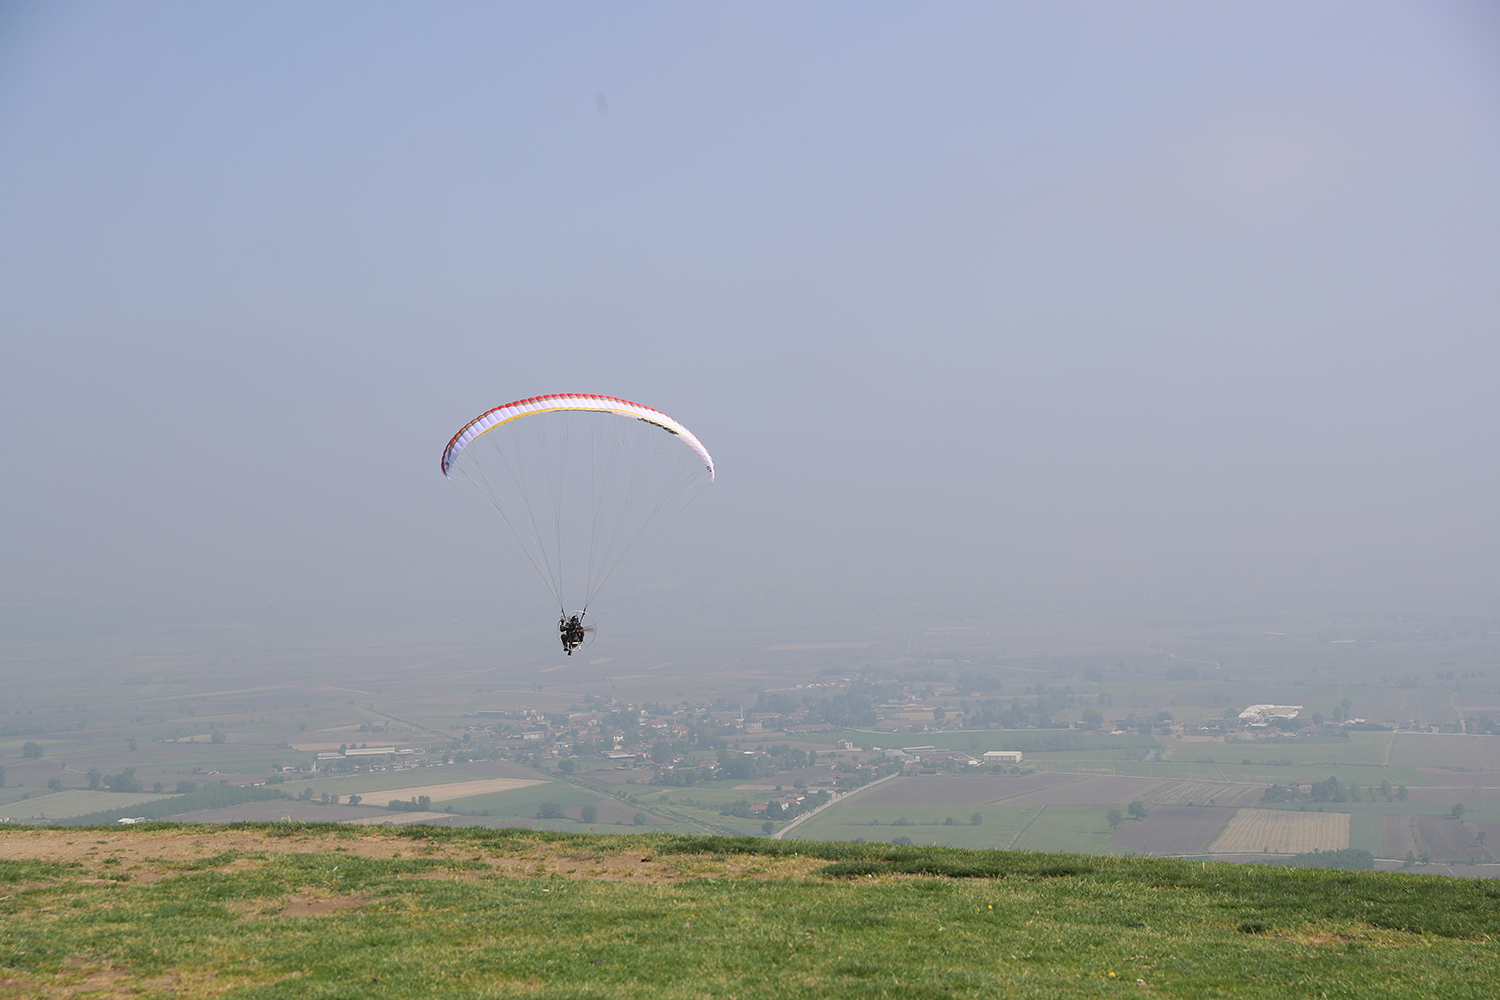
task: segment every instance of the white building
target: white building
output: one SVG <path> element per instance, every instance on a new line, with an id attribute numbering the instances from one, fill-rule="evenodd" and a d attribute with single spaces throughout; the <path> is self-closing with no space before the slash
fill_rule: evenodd
<path id="1" fill-rule="evenodd" d="M 1263 705 L 1252 705 L 1240 713 L 1239 718 L 1247 724 L 1253 726 L 1267 726 L 1272 719 L 1281 718 L 1289 719 L 1297 717 L 1303 706 L 1294 706 L 1261 704 Z"/>
<path id="2" fill-rule="evenodd" d="M 994 750 L 986 752 L 983 756 L 985 762 L 994 763 L 1010 763 L 1017 764 L 1021 762 L 1023 756 L 1021 751 L 1013 751 Z"/>

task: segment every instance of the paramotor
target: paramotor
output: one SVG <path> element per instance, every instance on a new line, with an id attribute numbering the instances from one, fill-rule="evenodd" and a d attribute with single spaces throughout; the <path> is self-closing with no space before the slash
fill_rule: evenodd
<path id="1" fill-rule="evenodd" d="M 442 470 L 548 589 L 559 609 L 561 643 L 568 654 L 593 639 L 593 624 L 585 616 L 595 596 L 715 478 L 713 459 L 696 436 L 679 422 L 658 410 L 620 398 L 580 394 L 555 394 L 518 400 L 485 412 L 459 429 L 442 453 Z M 581 608 L 570 623 L 567 601 Z"/>

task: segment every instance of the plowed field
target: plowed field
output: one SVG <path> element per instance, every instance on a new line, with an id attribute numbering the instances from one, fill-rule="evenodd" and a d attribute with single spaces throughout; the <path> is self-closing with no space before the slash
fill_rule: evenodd
<path id="1" fill-rule="evenodd" d="M 1152 854 L 1198 854 L 1207 852 L 1237 811 L 1232 808 L 1177 805 L 1151 806 L 1146 819 L 1128 823 L 1110 839 L 1110 843 L 1129 850 Z"/>
<path id="2" fill-rule="evenodd" d="M 1382 857 L 1401 859 L 1409 852 L 1416 853 L 1418 848 L 1412 829 L 1412 817 L 1403 815 L 1389 815 L 1380 817 L 1381 853 Z"/>
<path id="3" fill-rule="evenodd" d="M 1350 816 L 1346 813 L 1297 812 L 1252 808 L 1239 810 L 1210 848 L 1212 853 L 1254 853 L 1267 850 L 1278 853 L 1301 853 L 1316 850 L 1335 850 L 1347 848 L 1350 842 Z"/>
<path id="4" fill-rule="evenodd" d="M 1234 807 L 1244 807 L 1257 804 L 1262 800 L 1267 786 L 1257 783 L 1219 782 L 1186 780 L 1168 782 L 1147 794 L 1144 800 L 1150 805 L 1208 805 Z"/>
<path id="5" fill-rule="evenodd" d="M 1496 860 L 1485 848 L 1480 846 L 1473 835 L 1472 824 L 1462 823 L 1453 818 L 1440 816 L 1418 816 L 1417 821 L 1417 832 L 1432 861 L 1453 861 L 1476 860 L 1484 862 L 1492 862 Z"/>

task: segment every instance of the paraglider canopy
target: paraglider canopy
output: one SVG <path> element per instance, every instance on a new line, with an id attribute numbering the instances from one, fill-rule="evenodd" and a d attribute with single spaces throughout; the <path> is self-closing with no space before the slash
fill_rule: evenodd
<path id="1" fill-rule="evenodd" d="M 600 591 L 715 478 L 714 461 L 699 439 L 680 422 L 657 409 L 616 397 L 581 394 L 555 394 L 521 399 L 489 410 L 463 426 L 450 440 L 442 455 L 442 470 L 550 591 L 561 613 L 576 597 L 582 614 Z"/>

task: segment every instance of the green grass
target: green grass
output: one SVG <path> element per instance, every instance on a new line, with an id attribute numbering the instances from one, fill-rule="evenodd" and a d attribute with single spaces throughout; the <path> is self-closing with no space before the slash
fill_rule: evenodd
<path id="1" fill-rule="evenodd" d="M 1500 885 L 1425 876 L 1135 859 L 666 836 L 589 837 L 519 831 L 413 829 L 370 831 L 361 836 L 408 844 L 404 857 L 360 856 L 349 832 L 301 827 L 280 850 L 223 853 L 160 871 L 157 881 L 110 881 L 101 871 L 28 861 L 0 864 L 9 891 L 0 901 L 0 996 L 61 995 L 83 987 L 87 974 L 109 976 L 115 993 L 217 995 L 234 998 L 459 998 L 508 996 L 657 998 L 818 996 L 831 998 L 1100 997 L 1124 992 L 1183 998 L 1354 995 L 1370 998 L 1493 996 L 1496 978 L 1492 941 L 1500 932 Z M 565 875 L 624 852 L 694 876 L 661 885 Z M 291 897 L 342 899 L 349 908 L 300 917 L 280 910 Z"/>
<path id="2" fill-rule="evenodd" d="M 1216 758 L 1238 761 L 1247 756 L 1257 763 L 1269 759 L 1289 758 L 1296 764 L 1325 764 L 1330 762 L 1346 765 L 1385 766 L 1388 762 L 1394 738 L 1394 733 L 1351 733 L 1348 737 L 1304 738 L 1277 740 L 1236 741 L 1214 746 Z M 1178 744 L 1173 756 L 1194 756 L 1190 748 L 1207 744 Z"/>

